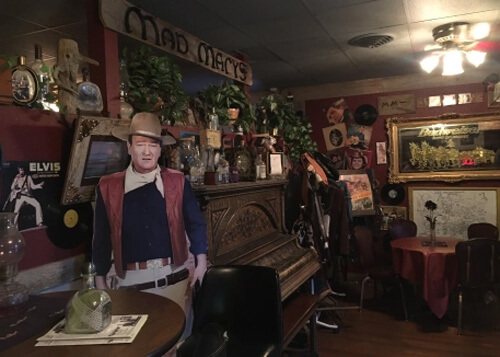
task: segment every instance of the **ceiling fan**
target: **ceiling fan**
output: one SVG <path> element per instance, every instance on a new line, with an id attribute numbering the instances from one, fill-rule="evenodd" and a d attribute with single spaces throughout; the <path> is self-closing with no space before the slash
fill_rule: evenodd
<path id="1" fill-rule="evenodd" d="M 471 24 L 467 22 L 453 22 L 435 27 L 432 32 L 435 44 L 426 46 L 424 50 L 432 52 L 420 62 L 421 67 L 428 73 L 432 72 L 438 65 L 441 58 L 443 62 L 443 71 L 442 75 L 453 75 L 463 73 L 462 61 L 464 53 L 469 62 L 476 67 L 483 63 L 486 55 L 485 52 L 475 50 L 474 47 L 484 38 L 489 34 L 490 26 L 486 23 Z"/>

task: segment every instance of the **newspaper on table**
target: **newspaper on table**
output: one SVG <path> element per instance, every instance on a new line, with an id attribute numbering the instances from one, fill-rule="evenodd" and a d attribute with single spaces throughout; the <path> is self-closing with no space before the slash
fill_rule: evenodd
<path id="1" fill-rule="evenodd" d="M 64 333 L 65 320 L 64 319 L 58 323 L 44 335 L 38 338 L 36 346 L 56 346 L 79 345 L 111 344 L 132 343 L 135 338 L 147 319 L 148 315 L 113 315 L 110 324 L 107 328 L 100 332 L 92 334 L 68 334 Z"/>

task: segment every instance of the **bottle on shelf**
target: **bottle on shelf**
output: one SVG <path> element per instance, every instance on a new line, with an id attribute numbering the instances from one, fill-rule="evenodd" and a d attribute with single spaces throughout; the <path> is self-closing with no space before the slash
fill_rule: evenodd
<path id="1" fill-rule="evenodd" d="M 194 157 L 195 152 L 194 147 L 194 137 L 190 137 L 186 138 L 180 138 L 179 141 L 180 163 L 180 169 L 184 174 L 190 181 L 190 164 Z"/>
<path id="2" fill-rule="evenodd" d="M 31 69 L 36 73 L 37 79 L 39 83 L 37 96 L 35 101 L 40 104 L 44 109 L 49 110 L 49 104 L 47 100 L 47 96 L 49 92 L 49 87 L 50 79 L 49 68 L 43 60 L 42 55 L 42 48 L 40 44 L 35 44 L 35 61 L 30 65 Z"/>
<path id="3" fill-rule="evenodd" d="M 222 147 L 221 150 L 217 166 L 217 182 L 223 184 L 228 183 L 230 182 L 229 177 L 229 162 L 225 159 L 224 150 Z"/>
<path id="4" fill-rule="evenodd" d="M 95 267 L 90 261 L 84 264 L 82 271 L 83 286 L 81 290 L 77 292 L 68 303 L 66 307 L 65 328 L 65 333 L 72 334 L 87 334 L 100 332 L 106 328 L 111 323 L 111 310 L 112 304 L 110 296 L 104 290 L 96 289 L 94 279 L 95 273 Z"/>
<path id="5" fill-rule="evenodd" d="M 13 99 L 15 103 L 22 106 L 25 105 L 31 105 L 37 100 L 39 82 L 36 73 L 30 67 L 26 66 L 26 58 L 23 56 L 19 56 L 18 61 L 18 65 L 12 68 L 12 79 L 11 77 Z"/>
<path id="6" fill-rule="evenodd" d="M 255 162 L 256 178 L 258 180 L 266 179 L 267 177 L 267 168 L 265 163 L 262 159 L 262 154 L 259 153 L 257 157 Z"/>
<path id="7" fill-rule="evenodd" d="M 196 146 L 195 151 L 195 153 L 193 159 L 190 163 L 190 181 L 192 186 L 200 186 L 204 185 L 205 163 L 201 160 L 200 155 L 200 151 L 198 146 Z"/>
<path id="8" fill-rule="evenodd" d="M 216 111 L 215 107 L 212 107 L 212 112 L 209 116 L 209 129 L 214 130 L 219 130 L 219 121 L 217 113 L 216 115 Z"/>

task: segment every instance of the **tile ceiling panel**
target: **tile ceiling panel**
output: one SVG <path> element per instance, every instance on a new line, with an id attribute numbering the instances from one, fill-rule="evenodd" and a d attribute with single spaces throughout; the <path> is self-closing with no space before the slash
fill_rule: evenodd
<path id="1" fill-rule="evenodd" d="M 425 21 L 463 14 L 473 13 L 500 9 L 500 1 L 498 0 L 447 0 L 437 0 L 433 1 L 423 0 L 405 0 L 407 5 L 409 17 L 409 22 L 418 22 Z M 470 23 L 473 20 L 469 20 Z"/>
<path id="2" fill-rule="evenodd" d="M 355 31 L 360 32 L 372 32 L 377 29 L 384 28 L 388 26 L 398 25 L 406 23 L 405 9 L 403 4 L 403 0 L 380 0 L 357 4 L 339 9 L 331 9 L 318 12 L 316 15 L 321 24 L 330 34 L 334 36 L 338 34 Z"/>
<path id="3" fill-rule="evenodd" d="M 277 19 L 304 15 L 307 9 L 300 0 L 252 0 L 251 4 L 246 1 L 222 0 L 199 0 L 199 2 L 204 4 L 207 8 L 212 9 L 216 8 L 218 13 L 222 19 L 231 24 L 245 25 Z"/>
<path id="4" fill-rule="evenodd" d="M 283 18 L 270 21 L 249 24 L 236 27 L 246 33 L 260 43 L 264 45 L 280 42 L 289 41 L 292 39 L 297 40 L 301 40 L 325 34 L 325 32 L 313 17 L 305 15 L 306 16 L 296 16 L 287 18 Z"/>
<path id="5" fill-rule="evenodd" d="M 270 0 L 235 1 L 228 0 L 127 0 L 148 12 L 229 53 L 236 51 L 247 55 L 253 70 L 255 85 L 251 87 L 251 91 L 291 85 L 297 86 L 408 74 L 423 74 L 417 63 L 425 55 L 424 46 L 433 44 L 432 28 L 453 21 L 479 22 L 488 21 L 492 26 L 492 34 L 478 44 L 478 48 L 489 51 L 483 69 L 493 72 L 500 72 L 500 0 Z M 87 54 L 86 2 L 92 0 L 2 0 L 0 15 L 0 54 L 13 55 L 25 55 L 32 61 L 34 42 L 41 42 L 46 60 L 56 59 L 58 38 L 67 37 L 77 40 L 83 54 Z M 350 47 L 346 42 L 355 35 L 378 33 L 394 35 L 394 42 L 373 50 Z M 178 58 L 185 79 L 193 86 L 205 87 L 211 81 L 220 81 L 221 77 Z M 141 43 L 125 36 L 119 35 L 120 52 L 124 47 L 137 48 Z M 154 49 L 154 53 L 165 54 L 160 50 Z"/>
<path id="6" fill-rule="evenodd" d="M 272 44 L 272 47 L 275 53 L 281 58 L 287 61 L 303 58 L 322 56 L 337 53 L 339 52 L 339 47 L 331 37 L 327 36 L 323 36 L 321 37 L 311 38 L 295 41 L 289 41 Z"/>

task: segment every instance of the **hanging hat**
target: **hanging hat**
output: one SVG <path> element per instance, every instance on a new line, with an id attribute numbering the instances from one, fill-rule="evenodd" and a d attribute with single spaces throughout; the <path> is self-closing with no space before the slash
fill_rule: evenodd
<path id="1" fill-rule="evenodd" d="M 148 112 L 142 112 L 134 115 L 131 121 L 129 128 L 121 127 L 113 128 L 112 135 L 122 140 L 127 141 L 130 136 L 135 135 L 143 136 L 159 140 L 161 141 L 163 145 L 172 145 L 176 143 L 175 138 L 169 135 L 161 135 L 162 127 L 157 116 Z"/>
<path id="2" fill-rule="evenodd" d="M 356 123 L 366 126 L 371 126 L 376 120 L 378 116 L 378 112 L 377 111 L 373 106 L 368 104 L 366 104 L 359 106 L 356 110 L 354 116 Z"/>

